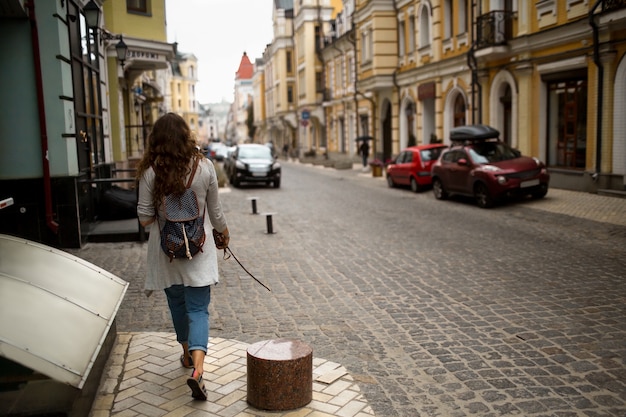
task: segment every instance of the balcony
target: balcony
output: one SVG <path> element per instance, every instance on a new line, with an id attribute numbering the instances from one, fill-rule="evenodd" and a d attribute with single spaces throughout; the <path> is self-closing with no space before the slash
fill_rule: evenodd
<path id="1" fill-rule="evenodd" d="M 491 11 L 489 13 L 479 16 L 477 20 L 477 49 L 493 47 L 506 46 L 512 38 L 512 32 L 514 13 L 507 11 Z"/>
<path id="2" fill-rule="evenodd" d="M 606 12 L 615 11 L 626 8 L 626 0 L 604 0 L 602 3 L 602 12 Z"/>

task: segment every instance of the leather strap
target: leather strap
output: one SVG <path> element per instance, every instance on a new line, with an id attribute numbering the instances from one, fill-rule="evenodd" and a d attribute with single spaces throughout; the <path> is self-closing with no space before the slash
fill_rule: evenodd
<path id="1" fill-rule="evenodd" d="M 186 185 L 186 188 L 190 188 L 192 182 L 199 163 L 199 158 L 197 157 L 196 156 L 193 168 L 190 176 Z"/>

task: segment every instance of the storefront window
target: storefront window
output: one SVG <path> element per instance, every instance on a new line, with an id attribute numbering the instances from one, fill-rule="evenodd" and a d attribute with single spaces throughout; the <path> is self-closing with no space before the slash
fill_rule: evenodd
<path id="1" fill-rule="evenodd" d="M 73 101 L 76 126 L 76 146 L 79 169 L 90 177 L 94 176 L 94 168 L 104 162 L 104 143 L 101 119 L 102 115 L 99 66 L 99 62 L 101 43 L 94 28 L 88 28 L 85 17 L 80 8 L 75 2 L 69 2 L 68 7 L 69 14 L 79 17 L 74 21 L 68 20 L 70 39 L 70 47 L 74 94 Z"/>
<path id="2" fill-rule="evenodd" d="M 576 79 L 574 80 L 554 81 L 548 82 L 548 162 L 550 166 L 573 169 L 584 169 L 586 164 L 587 130 L 587 79 Z"/>

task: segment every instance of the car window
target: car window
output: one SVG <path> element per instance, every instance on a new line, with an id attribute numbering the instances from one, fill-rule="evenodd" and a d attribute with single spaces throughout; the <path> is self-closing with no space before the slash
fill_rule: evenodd
<path id="1" fill-rule="evenodd" d="M 456 163 L 459 159 L 467 158 L 467 156 L 465 152 L 461 150 L 453 150 L 444 154 L 442 158 L 443 161 L 448 162 Z"/>
<path id="2" fill-rule="evenodd" d="M 413 160 L 413 152 L 406 152 L 405 155 L 404 163 L 411 163 Z"/>
<path id="3" fill-rule="evenodd" d="M 502 142 L 479 142 L 472 145 L 468 150 L 473 161 L 480 164 L 489 163 L 513 159 L 517 158 L 518 156 L 511 147 Z"/>
<path id="4" fill-rule="evenodd" d="M 456 151 L 449 151 L 442 156 L 442 161 L 447 162 L 454 162 L 454 155 Z"/>
<path id="5" fill-rule="evenodd" d="M 253 147 L 243 147 L 239 148 L 238 153 L 238 158 L 245 158 L 266 159 L 272 159 L 271 150 L 269 147 L 261 146 L 255 146 Z"/>
<path id="6" fill-rule="evenodd" d="M 427 149 L 423 150 L 420 152 L 422 161 L 425 162 L 438 159 L 441 154 L 443 148 L 434 148 L 432 149 Z"/>

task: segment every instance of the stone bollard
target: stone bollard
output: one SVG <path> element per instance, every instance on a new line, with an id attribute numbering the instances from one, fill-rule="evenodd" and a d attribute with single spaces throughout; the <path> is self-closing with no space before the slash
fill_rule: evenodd
<path id="1" fill-rule="evenodd" d="M 273 227 L 273 215 L 276 213 L 264 213 L 261 215 L 265 215 L 266 217 L 267 234 L 273 234 L 275 233 Z"/>
<path id="2" fill-rule="evenodd" d="M 247 402 L 258 409 L 275 411 L 290 410 L 306 406 L 312 399 L 312 350 L 306 343 L 296 340 L 282 339 L 264 341 L 253 344 L 247 350 Z"/>
<path id="3" fill-rule="evenodd" d="M 258 197 L 248 197 L 247 199 L 251 201 L 252 207 L 252 214 L 258 214 L 257 209 L 257 203 Z"/>

